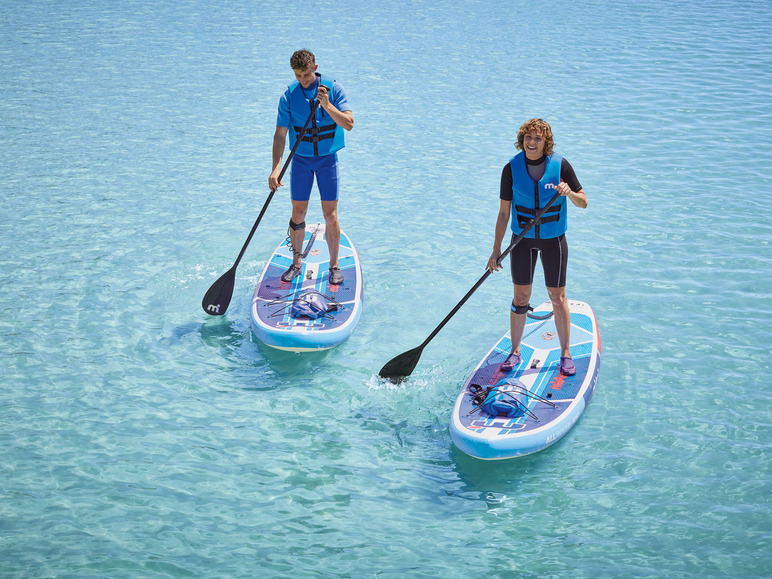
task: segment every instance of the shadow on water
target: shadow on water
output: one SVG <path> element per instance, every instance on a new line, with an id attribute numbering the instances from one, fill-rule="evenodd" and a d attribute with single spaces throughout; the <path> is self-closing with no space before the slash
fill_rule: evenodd
<path id="1" fill-rule="evenodd" d="M 243 339 L 243 332 L 238 329 L 232 321 L 224 317 L 218 318 L 210 318 L 204 323 L 200 325 L 200 334 L 203 342 L 209 347 L 232 348 L 238 347 Z"/>
<path id="2" fill-rule="evenodd" d="M 231 320 L 226 316 L 208 318 L 202 323 L 190 323 L 175 327 L 172 333 L 175 340 L 180 340 L 188 334 L 198 333 L 206 346 L 221 351 L 223 357 L 239 365 L 246 365 L 252 368 L 268 366 L 271 371 L 289 378 L 305 375 L 324 364 L 332 350 L 299 353 L 280 350 L 265 345 L 255 336 L 251 329 Z"/>
<path id="3" fill-rule="evenodd" d="M 500 460 L 483 460 L 472 457 L 459 450 L 455 445 L 451 445 L 450 457 L 460 481 L 464 483 L 464 493 L 480 493 L 481 499 L 491 495 L 510 494 L 518 489 L 521 484 L 532 482 L 533 478 L 553 476 L 556 457 L 560 455 L 559 447 L 564 444 L 565 438 L 550 447 L 536 453 L 516 458 Z M 550 474 L 545 473 L 550 470 Z"/>
<path id="4" fill-rule="evenodd" d="M 272 369 L 285 375 L 289 378 L 296 376 L 305 376 L 323 366 L 335 348 L 330 349 L 304 353 L 286 351 L 272 348 L 264 344 L 250 331 L 250 337 L 251 343 L 255 346 L 257 354 L 267 361 Z"/>
<path id="5" fill-rule="evenodd" d="M 206 346 L 213 348 L 234 348 L 239 346 L 243 340 L 243 332 L 236 327 L 234 322 L 225 317 L 208 317 L 205 322 L 201 323 L 192 322 L 175 326 L 171 330 L 171 341 L 177 343 L 182 342 L 187 336 L 198 334 Z"/>
<path id="6" fill-rule="evenodd" d="M 530 474 L 535 467 L 534 462 L 538 462 L 537 454 L 518 458 L 492 461 L 478 459 L 468 455 L 461 451 L 454 445 L 452 445 L 450 456 L 460 480 L 465 484 L 465 491 L 480 492 L 487 492 L 496 488 L 505 487 L 509 489 L 520 480 Z"/>
<path id="7" fill-rule="evenodd" d="M 232 380 L 234 374 L 241 374 L 250 385 L 255 382 L 274 384 L 308 375 L 324 365 L 330 354 L 331 350 L 315 352 L 296 353 L 271 348 L 260 342 L 249 327 L 238 321 L 231 320 L 227 316 L 208 317 L 203 323 L 192 322 L 173 326 L 167 339 L 175 345 L 183 344 L 197 335 L 205 347 L 212 350 L 214 356 L 221 358 L 222 364 L 220 370 L 227 370 Z"/>

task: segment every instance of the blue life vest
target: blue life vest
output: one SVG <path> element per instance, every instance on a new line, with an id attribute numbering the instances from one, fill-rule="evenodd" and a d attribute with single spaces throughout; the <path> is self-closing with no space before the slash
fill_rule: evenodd
<path id="1" fill-rule="evenodd" d="M 322 107 L 318 106 L 314 116 L 305 133 L 300 144 L 295 153 L 303 157 L 324 156 L 332 154 L 344 147 L 344 129 L 335 123 Z M 289 102 L 291 127 L 289 131 L 290 141 L 290 147 L 294 147 L 297 137 L 310 114 L 313 101 L 306 98 L 302 87 L 298 81 L 289 86 Z M 333 102 L 333 84 L 334 80 L 316 73 L 318 83 L 322 84 L 328 88 L 330 101 Z"/>
<path id="2" fill-rule="evenodd" d="M 557 191 L 552 188 L 544 187 L 549 184 L 556 186 L 560 183 L 560 173 L 562 161 L 562 157 L 556 154 L 548 155 L 544 175 L 537 184 L 528 173 L 524 151 L 509 160 L 513 179 L 512 219 L 511 228 L 515 234 L 519 234 L 537 212 L 547 204 Z M 546 239 L 558 237 L 567 231 L 567 210 L 566 197 L 560 196 L 551 206 L 535 226 L 524 236 L 528 238 L 537 238 Z"/>

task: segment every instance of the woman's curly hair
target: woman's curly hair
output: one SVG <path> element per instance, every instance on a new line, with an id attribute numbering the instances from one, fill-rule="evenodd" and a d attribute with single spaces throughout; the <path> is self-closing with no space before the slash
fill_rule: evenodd
<path id="1" fill-rule="evenodd" d="M 518 150 L 524 150 L 524 138 L 527 133 L 534 131 L 543 137 L 545 142 L 544 151 L 545 156 L 553 154 L 553 148 L 554 144 L 553 135 L 550 125 L 545 121 L 539 118 L 535 118 L 527 121 L 520 127 L 518 134 L 516 146 Z"/>

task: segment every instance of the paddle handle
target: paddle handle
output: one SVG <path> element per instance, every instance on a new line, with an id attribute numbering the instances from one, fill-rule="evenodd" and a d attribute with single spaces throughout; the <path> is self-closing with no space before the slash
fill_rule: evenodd
<path id="1" fill-rule="evenodd" d="M 319 100 L 314 100 L 310 114 L 297 136 L 296 141 L 289 154 L 285 162 L 279 175 L 278 180 L 280 183 L 288 167 L 290 162 L 303 138 L 319 104 Z M 276 191 L 274 188 L 270 193 L 255 222 L 234 264 L 231 269 L 235 270 L 244 254 Z"/>
<path id="2" fill-rule="evenodd" d="M 529 221 L 520 233 L 504 251 L 498 259 L 496 264 L 500 264 L 503 260 L 536 224 L 556 200 L 560 197 L 560 193 L 556 193 L 545 206 L 537 212 L 535 216 Z M 491 273 L 489 269 L 482 276 L 453 309 L 434 330 L 420 346 L 421 349 L 426 346 L 466 302 L 477 289 L 481 286 Z"/>

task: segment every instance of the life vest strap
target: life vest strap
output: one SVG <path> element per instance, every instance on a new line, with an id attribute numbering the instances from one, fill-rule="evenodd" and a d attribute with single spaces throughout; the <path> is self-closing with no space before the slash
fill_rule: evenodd
<path id="1" fill-rule="evenodd" d="M 540 210 L 532 208 L 519 205 L 515 205 L 515 210 L 519 213 L 530 215 L 533 216 Z M 544 215 L 548 215 L 552 213 L 559 213 L 561 209 L 559 206 L 551 206 Z"/>
<path id="2" fill-rule="evenodd" d="M 525 226 L 535 215 L 538 210 L 528 207 L 517 205 L 515 207 L 517 214 L 518 223 L 521 228 Z M 553 207 L 555 206 L 549 208 L 539 221 L 539 223 L 547 223 L 557 221 L 560 219 L 560 207 Z"/>
<path id="3" fill-rule="evenodd" d="M 312 135 L 327 131 L 334 131 L 337 125 L 333 123 L 333 124 L 326 125 L 317 127 L 316 126 L 308 127 L 306 130 L 306 135 L 310 134 Z M 302 130 L 302 127 L 294 126 L 295 131 L 298 133 Z"/>
<path id="4" fill-rule="evenodd" d="M 538 220 L 538 224 L 542 224 L 552 222 L 559 221 L 559 216 L 555 215 L 548 217 L 544 217 Z M 518 215 L 518 223 L 521 228 L 525 226 L 530 222 L 532 218 L 526 217 L 527 216 Z"/>
<path id="5" fill-rule="evenodd" d="M 328 134 L 314 136 L 310 137 L 305 135 L 302 140 L 304 142 L 318 142 L 327 139 L 331 139 L 335 137 L 334 133 L 326 133 Z"/>
<path id="6" fill-rule="evenodd" d="M 309 127 L 301 140 L 304 142 L 309 142 L 316 143 L 323 140 L 335 138 L 335 132 L 336 124 L 327 125 L 318 127 Z M 300 133 L 301 127 L 295 127 L 296 133 Z"/>

